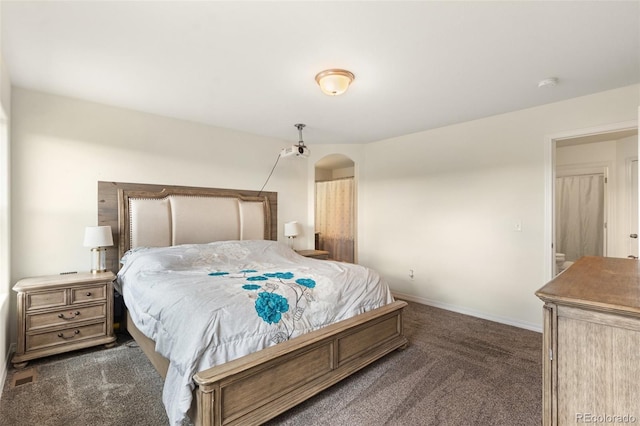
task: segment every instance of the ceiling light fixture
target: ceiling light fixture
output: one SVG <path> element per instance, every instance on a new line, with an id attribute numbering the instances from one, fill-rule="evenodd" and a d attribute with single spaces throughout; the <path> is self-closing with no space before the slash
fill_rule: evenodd
<path id="1" fill-rule="evenodd" d="M 321 72 L 316 75 L 315 78 L 323 93 L 332 96 L 342 95 L 348 88 L 355 78 L 354 74 L 349 71 L 341 69 L 329 69 Z"/>

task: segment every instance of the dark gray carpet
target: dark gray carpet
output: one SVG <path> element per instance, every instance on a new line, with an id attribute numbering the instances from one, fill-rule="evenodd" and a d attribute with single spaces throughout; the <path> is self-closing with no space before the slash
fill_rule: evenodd
<path id="1" fill-rule="evenodd" d="M 125 344 L 120 338 L 117 346 L 107 350 L 102 346 L 33 361 L 25 368 L 36 370 L 35 382 L 12 387 L 14 376 L 23 372 L 13 369 L 9 371 L 0 402 L 0 424 L 8 426 L 63 426 L 120 425 L 155 426 L 168 424 L 161 398 L 163 381 L 133 340 Z"/>
<path id="2" fill-rule="evenodd" d="M 410 302 L 405 315 L 405 331 L 410 343 L 407 350 L 395 352 L 273 420 L 268 425 L 429 425 L 541 425 L 541 334 Z M 101 425 L 166 425 L 167 421 L 161 401 L 161 379 L 139 349 L 120 342 L 116 348 L 86 350 L 33 362 L 38 374 L 35 382 L 11 388 L 14 369 L 9 372 L 0 403 L 0 423 L 4 425 L 64 425 L 68 426 Z"/>
<path id="3" fill-rule="evenodd" d="M 274 419 L 269 425 L 330 425 L 343 424 L 368 426 L 375 425 L 506 425 L 541 425 L 541 352 L 542 336 L 538 333 L 410 302 L 404 317 L 405 333 L 410 343 L 406 350 L 393 353 L 326 391 Z"/>

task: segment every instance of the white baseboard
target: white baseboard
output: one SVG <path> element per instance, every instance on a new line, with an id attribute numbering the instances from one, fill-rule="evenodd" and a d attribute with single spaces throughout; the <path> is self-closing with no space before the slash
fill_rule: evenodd
<path id="1" fill-rule="evenodd" d="M 470 309 L 428 299 L 398 292 L 392 292 L 394 297 L 442 309 L 492 321 L 533 331 L 542 333 L 542 325 L 534 324 L 488 314 Z"/>
<path id="2" fill-rule="evenodd" d="M 5 379 L 6 381 L 8 370 L 9 372 L 11 356 L 15 350 L 16 343 L 11 343 L 8 349 L 5 360 L 6 362 L 1 364 L 0 377 L 0 391 L 0 400 L 2 396 L 2 390 L 4 387 Z"/>

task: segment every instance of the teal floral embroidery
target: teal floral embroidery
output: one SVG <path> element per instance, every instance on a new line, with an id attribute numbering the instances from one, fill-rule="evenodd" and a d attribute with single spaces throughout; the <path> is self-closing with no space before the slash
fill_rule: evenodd
<path id="1" fill-rule="evenodd" d="M 241 288 L 248 290 L 257 290 L 261 288 L 261 286 L 253 284 L 246 284 Z"/>
<path id="2" fill-rule="evenodd" d="M 316 284 L 316 282 L 312 279 L 305 278 L 301 278 L 294 281 L 298 284 L 304 286 L 308 288 L 314 288 Z"/>
<path id="3" fill-rule="evenodd" d="M 257 296 L 259 296 L 255 303 L 255 308 L 259 316 L 266 322 L 270 324 L 279 322 L 284 312 L 288 311 L 289 306 L 286 298 L 276 293 L 262 292 Z"/>
<path id="4" fill-rule="evenodd" d="M 269 277 L 271 277 L 281 279 L 292 279 L 294 276 L 294 274 L 290 272 L 278 272 L 274 273 L 265 273 L 264 276 Z"/>
<path id="5" fill-rule="evenodd" d="M 268 280 L 268 278 L 264 276 L 260 275 L 259 276 L 255 276 L 249 277 L 246 279 L 249 281 L 263 281 Z"/>
<path id="6" fill-rule="evenodd" d="M 316 301 L 312 290 L 316 287 L 316 281 L 310 278 L 298 278 L 294 280 L 295 276 L 293 272 L 271 272 L 259 274 L 257 270 L 245 269 L 233 274 L 226 272 L 213 272 L 208 275 L 215 276 L 227 276 L 231 278 L 245 280 L 242 285 L 242 289 L 249 291 L 248 295 L 250 299 L 255 299 L 255 309 L 259 317 L 263 319 L 266 323 L 276 325 L 271 339 L 275 343 L 280 343 L 289 339 L 294 333 L 297 327 L 297 322 L 301 320 L 308 304 Z"/>

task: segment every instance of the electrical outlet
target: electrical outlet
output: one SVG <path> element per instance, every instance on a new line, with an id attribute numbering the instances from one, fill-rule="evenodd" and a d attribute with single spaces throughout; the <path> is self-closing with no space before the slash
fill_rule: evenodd
<path id="1" fill-rule="evenodd" d="M 414 269 L 409 269 L 409 277 L 412 279 L 414 279 Z"/>
<path id="2" fill-rule="evenodd" d="M 517 232 L 522 232 L 522 221 L 519 220 L 515 222 L 514 227 L 514 231 Z"/>

